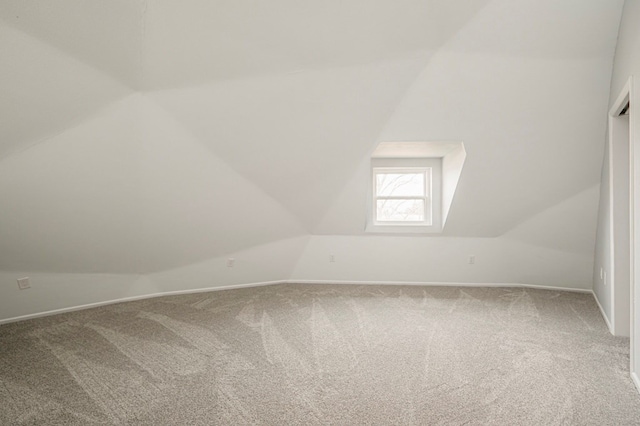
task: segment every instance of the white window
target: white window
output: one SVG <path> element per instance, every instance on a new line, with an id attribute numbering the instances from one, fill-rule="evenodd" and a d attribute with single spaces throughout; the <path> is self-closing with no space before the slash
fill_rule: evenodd
<path id="1" fill-rule="evenodd" d="M 373 189 L 374 198 L 373 203 L 374 225 L 414 225 L 431 226 L 433 214 L 432 209 L 432 171 L 432 167 L 414 168 L 384 167 L 386 168 L 373 168 Z"/>
<path id="2" fill-rule="evenodd" d="M 434 233 L 441 232 L 441 202 L 442 158 L 372 158 L 371 169 L 371 177 L 368 220 L 366 228 L 367 232 L 392 233 Z"/>
<path id="3" fill-rule="evenodd" d="M 450 212 L 466 158 L 466 151 L 462 142 L 431 141 L 433 142 L 405 141 L 407 142 L 380 142 L 371 155 L 371 162 L 366 231 L 374 233 L 425 234 L 442 232 Z"/>

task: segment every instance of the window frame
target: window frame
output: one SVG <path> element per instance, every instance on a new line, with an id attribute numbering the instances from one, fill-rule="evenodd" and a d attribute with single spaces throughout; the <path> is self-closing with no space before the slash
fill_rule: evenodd
<path id="1" fill-rule="evenodd" d="M 396 167 L 385 166 L 381 167 L 372 167 L 372 217 L 372 222 L 374 226 L 432 226 L 433 222 L 433 199 L 432 194 L 433 172 L 433 168 L 429 166 L 413 167 Z M 383 174 L 423 174 L 423 190 L 422 195 L 390 196 L 378 195 L 377 176 Z M 424 219 L 420 221 L 416 220 L 396 221 L 379 220 L 378 215 L 378 209 L 377 205 L 379 200 L 421 200 L 423 205 Z"/>
<path id="2" fill-rule="evenodd" d="M 392 234 L 426 234 L 442 232 L 442 201 L 443 163 L 442 158 L 393 158 L 373 157 L 371 160 L 368 175 L 367 217 L 365 229 L 366 233 Z M 376 221 L 376 186 L 374 169 L 385 169 L 393 171 L 424 169 L 431 168 L 430 191 L 431 223 L 410 221 L 402 222 Z M 410 196 L 406 198 L 415 198 Z"/>

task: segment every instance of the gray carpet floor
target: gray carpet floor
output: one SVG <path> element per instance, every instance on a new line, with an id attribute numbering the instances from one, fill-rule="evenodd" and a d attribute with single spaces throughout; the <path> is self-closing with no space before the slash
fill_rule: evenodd
<path id="1" fill-rule="evenodd" d="M 125 303 L 0 326 L 0 425 L 38 424 L 47 425 L 139 424 L 150 425 L 270 424 L 403 425 L 640 425 L 640 398 L 628 375 L 629 341 L 609 335 L 592 295 L 517 288 L 460 288 L 450 287 L 277 285 L 265 287 L 166 297 Z"/>

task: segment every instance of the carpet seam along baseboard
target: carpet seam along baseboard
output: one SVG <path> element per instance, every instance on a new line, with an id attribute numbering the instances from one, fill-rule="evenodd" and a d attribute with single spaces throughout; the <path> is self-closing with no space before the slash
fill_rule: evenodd
<path id="1" fill-rule="evenodd" d="M 0 319 L 0 325 L 21 321 L 49 316 L 131 301 L 150 299 L 159 297 L 177 295 L 209 292 L 274 285 L 287 284 L 325 285 L 329 284 L 352 285 L 386 285 L 435 287 L 439 286 L 450 287 L 472 287 L 476 288 L 491 287 L 506 287 L 527 288 L 558 291 L 565 291 L 592 294 L 596 301 L 610 330 L 610 325 L 592 289 L 584 289 L 517 283 L 475 283 L 453 282 L 427 282 L 405 281 L 369 281 L 347 280 L 305 280 L 288 279 L 247 283 L 192 289 L 177 290 L 139 295 L 101 301 L 38 312 L 12 317 Z"/>

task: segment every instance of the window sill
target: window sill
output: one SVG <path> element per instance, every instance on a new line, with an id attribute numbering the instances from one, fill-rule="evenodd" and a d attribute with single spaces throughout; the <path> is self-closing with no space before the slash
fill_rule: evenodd
<path id="1" fill-rule="evenodd" d="M 429 226 L 415 225 L 379 225 L 367 224 L 364 232 L 378 234 L 437 234 L 443 232 L 440 227 L 433 225 Z"/>

